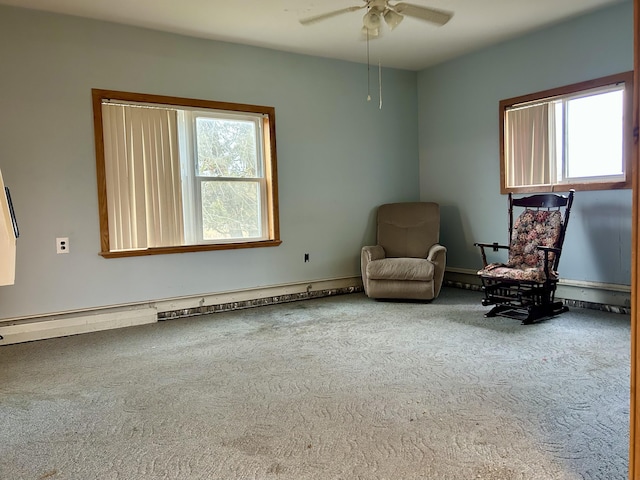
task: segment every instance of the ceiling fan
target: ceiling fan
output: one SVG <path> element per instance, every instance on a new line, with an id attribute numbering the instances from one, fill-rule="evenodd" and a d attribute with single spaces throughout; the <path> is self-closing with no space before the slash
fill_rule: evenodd
<path id="1" fill-rule="evenodd" d="M 375 38 L 380 35 L 380 29 L 383 20 L 389 27 L 392 30 L 400 24 L 405 16 L 414 18 L 441 26 L 445 24 L 453 17 L 453 13 L 431 8 L 424 7 L 409 3 L 403 2 L 392 3 L 388 0 L 363 0 L 364 4 L 349 7 L 301 19 L 300 22 L 303 25 L 310 25 L 343 14 L 363 9 L 367 10 L 363 18 L 363 24 L 362 31 L 368 37 Z"/>

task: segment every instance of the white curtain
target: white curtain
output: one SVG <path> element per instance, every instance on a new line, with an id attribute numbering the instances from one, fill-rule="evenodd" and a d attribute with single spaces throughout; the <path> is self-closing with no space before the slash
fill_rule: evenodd
<path id="1" fill-rule="evenodd" d="M 177 137 L 177 115 L 175 110 L 103 103 L 102 107 L 110 246 L 110 250 L 125 250 L 180 245 L 184 243 L 180 165 Z"/>
<path id="2" fill-rule="evenodd" d="M 555 117 L 553 104 L 545 103 L 543 104 L 510 110 L 506 112 L 505 135 L 506 178 L 508 186 L 522 186 L 548 184 L 555 183 Z"/>

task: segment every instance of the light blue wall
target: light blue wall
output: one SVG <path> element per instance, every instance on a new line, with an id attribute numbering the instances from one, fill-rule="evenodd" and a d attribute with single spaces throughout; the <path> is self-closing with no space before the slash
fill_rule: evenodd
<path id="1" fill-rule="evenodd" d="M 21 232 L 17 250 L 16 285 L 0 288 L 0 319 L 84 308 L 359 275 L 359 247 L 374 240 L 373 213 L 377 204 L 419 199 L 416 72 L 387 69 L 383 70 L 384 108 L 379 111 L 376 100 L 366 103 L 367 66 L 192 38 L 64 16 L 0 6 L 0 168 L 11 191 Z M 100 258 L 91 97 L 91 87 L 275 106 L 276 117 L 281 237 L 281 247 L 113 259 Z M 70 238 L 70 254 L 55 254 L 55 237 Z M 303 253 L 310 252 L 311 262 L 303 263 Z"/>
<path id="2" fill-rule="evenodd" d="M 476 269 L 481 266 L 481 258 L 474 242 L 507 242 L 507 199 L 499 193 L 499 136 L 498 105 L 500 100 L 600 77 L 633 69 L 633 3 L 630 1 L 503 43 L 420 72 L 418 79 L 419 106 L 420 178 L 421 199 L 440 202 L 442 210 L 442 243 L 448 247 L 448 266 L 466 269 Z M 614 191 L 577 192 L 560 266 L 561 275 L 564 279 L 630 285 L 631 243 L 631 190 Z"/>
<path id="3" fill-rule="evenodd" d="M 359 275 L 359 248 L 373 241 L 373 214 L 376 206 L 389 201 L 434 200 L 442 204 L 442 242 L 449 248 L 448 264 L 460 268 L 476 268 L 481 260 L 472 242 L 506 240 L 506 199 L 498 193 L 498 100 L 505 98 L 632 69 L 632 5 L 631 1 L 464 57 L 419 73 L 389 69 L 383 70 L 384 108 L 366 102 L 366 66 L 205 40 L 0 6 L 0 168 L 12 194 L 20 226 L 15 286 L 0 287 L 0 319 L 133 302 Z M 100 256 L 90 88 L 100 88 L 268 105 L 276 107 L 281 234 L 284 244 L 275 248 L 192 253 L 106 260 Z M 630 284 L 631 191 L 578 192 L 561 266 L 564 278 L 609 283 Z M 55 255 L 55 237 L 69 236 L 71 254 Z M 303 253 L 311 253 L 311 263 L 303 263 Z"/>

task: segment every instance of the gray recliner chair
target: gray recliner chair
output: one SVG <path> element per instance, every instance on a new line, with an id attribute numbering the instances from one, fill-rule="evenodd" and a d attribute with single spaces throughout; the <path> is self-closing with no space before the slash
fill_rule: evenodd
<path id="1" fill-rule="evenodd" d="M 432 300 L 439 295 L 443 280 L 446 261 L 446 248 L 439 244 L 440 219 L 439 204 L 431 202 L 407 202 L 386 204 L 378 207 L 377 216 L 377 245 L 363 247 L 361 251 L 361 270 L 365 293 L 369 298 L 384 299 L 403 299 Z"/>

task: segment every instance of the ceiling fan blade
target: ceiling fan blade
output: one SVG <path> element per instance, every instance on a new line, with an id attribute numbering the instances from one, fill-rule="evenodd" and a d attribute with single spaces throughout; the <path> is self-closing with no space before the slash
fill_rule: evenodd
<path id="1" fill-rule="evenodd" d="M 453 13 L 425 7 L 403 2 L 396 3 L 398 4 L 390 6 L 398 13 L 415 18 L 436 24 L 440 26 L 444 25 L 453 17 Z"/>
<path id="2" fill-rule="evenodd" d="M 302 19 L 298 21 L 303 25 L 309 25 L 330 18 L 343 14 L 359 10 L 366 7 L 366 5 L 361 6 L 355 6 L 349 7 L 334 11 Z"/>

